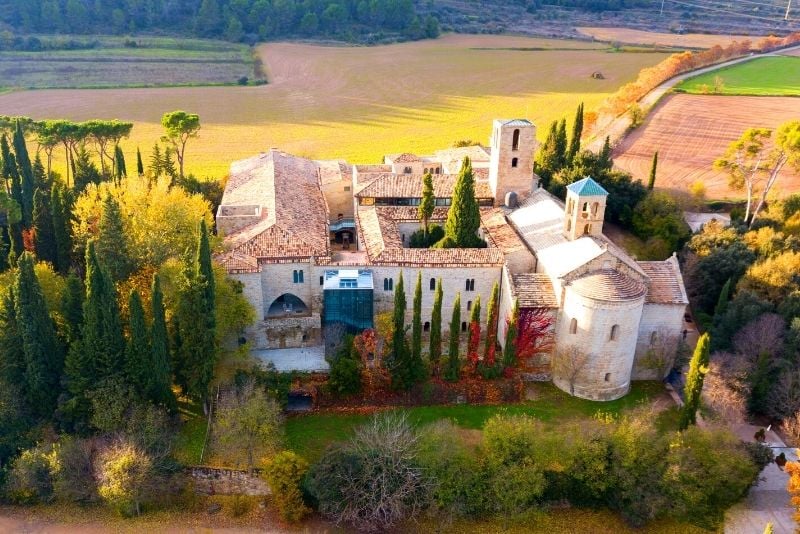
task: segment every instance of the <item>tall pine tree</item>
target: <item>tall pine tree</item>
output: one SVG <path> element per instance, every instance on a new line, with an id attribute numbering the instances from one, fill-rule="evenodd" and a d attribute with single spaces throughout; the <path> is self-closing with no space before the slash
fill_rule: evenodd
<path id="1" fill-rule="evenodd" d="M 130 292 L 128 301 L 129 313 L 129 321 L 128 325 L 129 335 L 126 348 L 125 361 L 125 371 L 127 383 L 143 396 L 146 396 L 149 375 L 152 371 L 151 356 L 151 350 L 149 340 L 149 335 L 141 300 L 139 293 L 135 289 Z"/>
<path id="2" fill-rule="evenodd" d="M 655 151 L 652 161 L 649 175 L 648 184 L 648 189 L 653 191 L 655 183 L 657 171 L 658 157 L 658 151 Z"/>
<path id="3" fill-rule="evenodd" d="M 535 163 L 535 172 L 539 175 L 543 187 L 547 187 L 558 168 L 558 155 L 557 151 L 558 121 L 553 121 L 550 126 L 546 139 L 537 152 Z"/>
<path id="4" fill-rule="evenodd" d="M 53 223 L 53 218 L 50 206 L 50 197 L 45 189 L 37 189 L 34 198 L 33 225 L 35 230 L 34 235 L 34 245 L 37 258 L 41 261 L 48 262 L 55 266 L 57 263 L 57 248 Z"/>
<path id="5" fill-rule="evenodd" d="M 48 312 L 41 287 L 34 271 L 34 257 L 28 252 L 21 254 L 18 263 L 19 270 L 14 288 L 16 313 L 25 361 L 25 396 L 33 413 L 41 417 L 49 417 L 55 408 L 59 392 L 59 383 L 64 362 L 62 348 L 57 337 L 54 323 Z"/>
<path id="6" fill-rule="evenodd" d="M 684 389 L 684 405 L 680 413 L 679 426 L 679 430 L 685 430 L 691 425 L 696 424 L 696 415 L 699 408 L 705 375 L 708 371 L 710 348 L 710 338 L 708 333 L 704 333 L 699 339 L 689 366 Z"/>
<path id="7" fill-rule="evenodd" d="M 129 254 L 127 243 L 127 237 L 123 226 L 123 222 L 119 204 L 111 195 L 107 194 L 103 202 L 103 210 L 100 217 L 98 236 L 96 244 L 96 250 L 98 255 L 103 258 L 103 262 L 114 281 L 124 281 L 134 270 L 133 262 Z"/>
<path id="8" fill-rule="evenodd" d="M 72 235 L 72 199 L 70 191 L 62 184 L 55 184 L 52 189 L 51 194 L 50 207 L 52 215 L 53 235 L 56 248 L 56 260 L 54 264 L 57 271 L 62 274 L 66 274 L 69 270 L 72 263 L 71 257 L 73 244 Z"/>
<path id="9" fill-rule="evenodd" d="M 519 304 L 517 300 L 515 300 L 508 326 L 506 331 L 503 355 L 503 366 L 506 368 L 512 368 L 516 366 L 517 362 L 516 351 L 516 347 L 518 332 L 519 314 L 520 316 Z"/>
<path id="10" fill-rule="evenodd" d="M 8 288 L 2 294 L 0 301 L 0 385 L 14 384 L 21 387 L 25 381 L 25 356 L 16 310 L 14 288 Z"/>
<path id="11" fill-rule="evenodd" d="M 497 339 L 498 316 L 499 312 L 499 285 L 496 281 L 493 286 L 489 302 L 487 308 L 487 330 L 483 357 L 483 361 L 485 365 L 493 366 L 495 362 L 495 354 Z"/>
<path id="12" fill-rule="evenodd" d="M 568 143 L 566 125 L 566 119 L 563 118 L 559 121 L 556 139 L 556 156 L 557 166 L 555 170 L 556 171 L 563 169 L 567 164 L 567 159 Z"/>
<path id="13" fill-rule="evenodd" d="M 411 353 L 412 360 L 419 360 L 421 363 L 422 337 L 422 321 L 421 317 L 422 303 L 422 282 L 421 271 L 418 271 L 418 274 L 415 289 L 413 304 L 412 334 Z"/>
<path id="14" fill-rule="evenodd" d="M 138 176 L 144 176 L 145 171 L 144 170 L 144 166 L 140 150 L 138 146 L 137 147 L 137 170 Z"/>
<path id="15" fill-rule="evenodd" d="M 423 177 L 423 185 L 422 198 L 418 210 L 419 219 L 423 222 L 423 232 L 427 239 L 429 220 L 433 214 L 435 206 L 435 198 L 432 173 L 428 172 Z"/>
<path id="16" fill-rule="evenodd" d="M 452 381 L 456 381 L 460 379 L 460 362 L 459 353 L 460 331 L 461 316 L 460 305 L 460 293 L 457 294 L 453 304 L 453 308 L 449 331 L 448 350 L 448 355 L 447 364 L 444 375 L 445 379 Z"/>
<path id="17" fill-rule="evenodd" d="M 21 123 L 17 119 L 13 140 L 14 151 L 17 165 L 19 170 L 21 189 L 22 224 L 25 229 L 32 227 L 33 198 L 35 189 L 33 167 L 28 152 Z"/>
<path id="18" fill-rule="evenodd" d="M 603 146 L 599 155 L 598 162 L 599 168 L 607 170 L 611 170 L 613 166 L 612 151 L 610 141 L 610 137 L 606 136 Z"/>
<path id="19" fill-rule="evenodd" d="M 392 320 L 392 338 L 389 370 L 391 375 L 392 385 L 395 389 L 406 389 L 408 382 L 407 378 L 408 348 L 405 330 L 405 314 L 407 305 L 404 287 L 404 280 L 403 273 L 401 270 L 398 282 L 395 286 L 394 293 L 394 302 Z"/>
<path id="20" fill-rule="evenodd" d="M 571 166 L 576 156 L 580 151 L 581 143 L 581 137 L 583 132 L 584 110 L 584 104 L 580 103 L 577 109 L 572 131 L 572 135 L 566 157 L 566 165 Z"/>
<path id="21" fill-rule="evenodd" d="M 150 334 L 151 362 L 151 368 L 148 374 L 148 381 L 146 390 L 148 398 L 154 403 L 165 406 L 173 412 L 176 407 L 176 402 L 171 386 L 172 382 L 169 345 L 162 292 L 158 275 L 154 275 L 151 294 L 152 308 L 152 322 Z"/>
<path id="22" fill-rule="evenodd" d="M 120 146 L 116 144 L 114 151 L 114 165 L 116 181 L 119 185 L 124 177 L 127 177 L 127 172 L 125 160 L 124 155 Z"/>
<path id="23" fill-rule="evenodd" d="M 206 403 L 209 385 L 213 377 L 217 353 L 215 307 L 215 285 L 208 233 L 205 220 L 201 219 L 200 224 L 197 249 L 192 263 L 187 270 L 184 287 L 180 295 L 177 312 L 175 318 L 176 376 L 185 393 L 191 397 Z"/>
<path id="24" fill-rule="evenodd" d="M 482 242 L 477 233 L 480 226 L 480 214 L 477 200 L 475 196 L 475 180 L 470 159 L 465 157 L 462 164 L 461 171 L 454 187 L 451 204 L 445 225 L 445 236 L 435 246 L 441 248 L 472 248 L 481 246 Z"/>
<path id="25" fill-rule="evenodd" d="M 442 351 L 442 340 L 441 336 L 442 318 L 442 306 L 443 296 L 442 279 L 437 279 L 434 297 L 434 301 L 431 318 L 431 324 L 429 344 L 429 358 L 435 370 L 438 366 Z"/>
<path id="26" fill-rule="evenodd" d="M 65 288 L 62 295 L 61 308 L 64 321 L 64 336 L 69 347 L 80 338 L 83 321 L 83 305 L 85 289 L 81 280 L 76 274 L 70 273 L 65 280 Z"/>

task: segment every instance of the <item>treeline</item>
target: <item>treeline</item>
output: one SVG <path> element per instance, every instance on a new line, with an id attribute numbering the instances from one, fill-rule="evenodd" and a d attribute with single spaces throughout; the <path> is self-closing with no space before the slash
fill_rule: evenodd
<path id="1" fill-rule="evenodd" d="M 290 36 L 330 37 L 348 40 L 360 40 L 369 35 L 380 41 L 380 34 L 390 34 L 407 39 L 435 38 L 439 32 L 438 20 L 431 16 L 423 17 L 417 14 L 412 0 L 214 0 L 191 0 L 173 3 L 165 2 L 128 2 L 120 0 L 93 2 L 82 0 L 8 0 L 0 11 L 0 21 L 21 33 L 126 34 L 148 31 L 250 42 Z"/>

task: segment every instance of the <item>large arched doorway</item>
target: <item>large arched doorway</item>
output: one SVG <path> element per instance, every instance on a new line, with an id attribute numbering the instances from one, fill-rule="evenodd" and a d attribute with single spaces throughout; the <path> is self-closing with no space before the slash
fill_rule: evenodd
<path id="1" fill-rule="evenodd" d="M 267 318 L 277 318 L 298 315 L 306 315 L 310 310 L 300 298 L 292 294 L 286 293 L 275 299 L 268 309 L 267 314 Z"/>

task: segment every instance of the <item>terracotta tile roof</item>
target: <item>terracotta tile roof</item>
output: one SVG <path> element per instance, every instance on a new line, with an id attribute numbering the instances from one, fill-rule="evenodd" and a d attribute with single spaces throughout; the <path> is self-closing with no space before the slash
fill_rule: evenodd
<path id="1" fill-rule="evenodd" d="M 364 248 L 371 264 L 382 265 L 415 266 L 419 267 L 432 266 L 502 266 L 504 261 L 503 253 L 498 248 L 470 249 L 418 249 L 404 248 L 398 231 L 395 207 L 361 207 L 357 210 L 358 228 L 360 243 Z"/>
<path id="2" fill-rule="evenodd" d="M 603 269 L 590 272 L 572 282 L 571 287 L 581 296 L 597 300 L 614 302 L 635 300 L 644 297 L 647 291 L 647 287 L 644 283 L 629 276 L 620 271 L 612 269 Z"/>
<path id="3" fill-rule="evenodd" d="M 551 280 L 548 275 L 541 273 L 521 273 L 511 275 L 511 289 L 513 296 L 517 298 L 519 303 L 520 308 L 557 308 L 558 306 Z"/>
<path id="4" fill-rule="evenodd" d="M 257 259 L 239 252 L 228 252 L 215 257 L 216 261 L 225 267 L 228 273 L 255 273 L 259 272 Z"/>
<path id="5" fill-rule="evenodd" d="M 688 304 L 688 300 L 677 260 L 674 256 L 664 261 L 644 261 L 638 262 L 641 267 L 650 279 L 650 284 L 646 299 L 646 303 L 669 304 Z"/>
<path id="6" fill-rule="evenodd" d="M 491 209 L 481 210 L 481 222 L 487 237 L 491 245 L 499 249 L 505 254 L 509 254 L 523 250 L 527 250 L 526 245 L 506 219 L 504 210 L 500 208 L 493 208 Z"/>
<path id="7" fill-rule="evenodd" d="M 422 198 L 423 176 L 416 174 L 399 174 L 383 173 L 376 177 L 356 194 L 357 197 L 366 198 Z M 458 175 L 445 174 L 433 175 L 434 195 L 438 198 L 451 198 Z M 494 198 L 488 183 L 482 179 L 483 169 L 475 169 L 474 174 L 476 179 L 475 188 L 476 198 Z"/>
<path id="8" fill-rule="evenodd" d="M 469 157 L 473 163 L 480 162 L 488 162 L 490 159 L 490 154 L 487 148 L 480 145 L 474 145 L 466 147 L 457 147 L 436 151 L 433 156 L 437 161 L 445 162 L 462 161 L 464 157 Z"/>
<path id="9" fill-rule="evenodd" d="M 255 258 L 262 262 L 279 259 L 327 255 L 329 251 L 328 222 L 327 205 L 320 189 L 318 168 L 314 161 L 289 155 L 274 150 L 249 159 L 233 163 L 221 205 L 227 206 L 260 204 L 261 208 L 261 220 L 225 237 L 225 242 L 229 250 Z"/>
<path id="10" fill-rule="evenodd" d="M 352 177 L 352 166 L 341 160 L 324 160 L 322 161 L 316 161 L 318 169 L 319 180 L 322 185 L 341 182 L 342 181 L 350 181 Z"/>
<path id="11" fill-rule="evenodd" d="M 392 155 L 386 156 L 386 160 L 396 163 L 406 163 L 419 162 L 423 159 L 414 154 L 408 153 L 403 153 L 398 155 Z"/>

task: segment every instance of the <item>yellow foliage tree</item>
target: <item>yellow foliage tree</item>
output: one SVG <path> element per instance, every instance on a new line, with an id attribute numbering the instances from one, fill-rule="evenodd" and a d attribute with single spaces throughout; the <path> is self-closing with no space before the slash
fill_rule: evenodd
<path id="1" fill-rule="evenodd" d="M 750 267 L 737 286 L 739 290 L 745 289 L 753 291 L 757 295 L 773 303 L 779 303 L 793 290 L 799 289 L 796 279 L 797 275 L 800 270 L 800 253 L 790 251 L 764 260 Z"/>
<path id="2" fill-rule="evenodd" d="M 785 471 L 791 476 L 787 484 L 787 488 L 791 496 L 791 501 L 796 510 L 794 516 L 794 520 L 800 524 L 800 462 L 787 462 L 785 466 Z"/>

